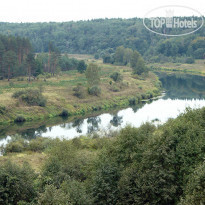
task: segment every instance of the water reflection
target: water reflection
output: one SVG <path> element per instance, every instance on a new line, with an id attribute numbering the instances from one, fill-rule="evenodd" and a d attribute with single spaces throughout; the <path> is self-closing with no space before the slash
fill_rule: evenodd
<path id="1" fill-rule="evenodd" d="M 166 95 L 166 99 L 170 98 L 173 99 L 204 99 L 205 97 L 205 77 L 201 76 L 192 75 L 180 74 L 173 74 L 161 73 L 157 73 L 164 89 L 167 91 Z"/>
<path id="2" fill-rule="evenodd" d="M 148 121 L 153 122 L 157 124 L 166 122 L 170 118 L 176 118 L 180 113 L 184 111 L 186 107 L 197 108 L 205 106 L 205 77 L 176 74 L 178 75 L 162 73 L 158 74 L 163 86 L 166 91 L 166 95 L 161 99 L 144 103 L 125 109 L 118 111 L 101 114 L 97 116 L 93 116 L 86 118 L 82 118 L 84 117 L 73 119 L 70 123 L 68 119 L 59 119 L 55 124 L 59 125 L 52 126 L 42 125 L 36 128 L 23 129 L 24 125 L 19 126 L 15 125 L 13 127 L 15 133 L 21 134 L 23 138 L 30 140 L 40 136 L 47 137 L 56 138 L 56 137 L 69 139 L 83 135 L 91 134 L 95 132 L 98 132 L 103 130 L 112 129 L 114 130 L 123 128 L 128 124 L 133 126 L 138 127 L 143 123 Z M 0 144 L 7 142 L 5 139 L 8 135 L 8 130 L 12 130 L 12 126 L 8 127 L 10 128 L 6 127 L 0 130 L 0 135 L 2 136 L 2 140 L 0 140 Z"/>

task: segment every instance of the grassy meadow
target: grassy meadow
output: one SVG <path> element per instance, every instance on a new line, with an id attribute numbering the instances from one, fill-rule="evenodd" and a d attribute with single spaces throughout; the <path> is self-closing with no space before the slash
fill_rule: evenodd
<path id="1" fill-rule="evenodd" d="M 195 60 L 195 63 L 191 64 L 181 63 L 173 63 L 169 62 L 165 63 L 153 63 L 148 65 L 148 67 L 152 70 L 164 71 L 171 72 L 181 72 L 188 73 L 192 74 L 205 76 L 205 60 Z"/>
<path id="2" fill-rule="evenodd" d="M 23 116 L 28 121 L 50 118 L 57 116 L 61 113 L 63 109 L 68 110 L 69 115 L 78 115 L 87 113 L 98 110 L 104 110 L 118 106 L 125 106 L 129 105 L 129 99 L 138 95 L 144 95 L 143 98 L 148 98 L 158 95 L 159 82 L 156 76 L 151 72 L 148 73 L 141 76 L 133 76 L 131 67 L 121 66 L 117 66 L 109 64 L 103 64 L 102 60 L 94 60 L 92 56 L 86 55 L 70 55 L 70 57 L 86 60 L 87 65 L 92 62 L 97 63 L 101 70 L 101 81 L 100 85 L 101 89 L 101 96 L 92 96 L 87 93 L 87 81 L 84 73 L 79 73 L 75 70 L 65 71 L 67 72 L 61 72 L 57 75 L 45 79 L 42 77 L 28 82 L 26 77 L 11 79 L 9 83 L 6 79 L 0 81 L 0 123 L 7 123 L 15 120 L 17 116 Z M 27 89 L 27 88 L 43 90 L 42 91 L 43 96 L 47 99 L 47 103 L 45 107 L 35 106 L 29 106 L 18 99 L 12 98 L 12 96 L 15 92 Z M 85 97 L 81 99 L 75 96 L 73 90 L 79 83 L 84 86 Z M 123 77 L 123 81 L 119 83 L 115 83 L 110 77 L 110 75 L 115 72 L 119 72 Z"/>

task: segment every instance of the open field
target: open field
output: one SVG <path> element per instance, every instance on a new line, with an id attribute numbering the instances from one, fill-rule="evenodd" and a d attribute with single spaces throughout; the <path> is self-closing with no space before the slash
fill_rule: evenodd
<path id="1" fill-rule="evenodd" d="M 70 115 L 77 115 L 91 112 L 94 110 L 102 109 L 103 110 L 118 106 L 129 105 L 129 98 L 138 95 L 146 94 L 150 92 L 157 96 L 158 92 L 159 84 L 158 78 L 154 74 L 150 72 L 147 74 L 140 76 L 133 76 L 131 68 L 123 66 L 116 66 L 108 64 L 103 64 L 101 60 L 95 60 L 88 56 L 82 55 L 73 55 L 73 57 L 84 59 L 86 59 L 86 63 L 93 62 L 97 63 L 101 70 L 101 82 L 100 86 L 103 93 L 99 97 L 93 96 L 87 94 L 87 83 L 85 75 L 73 70 L 62 73 L 53 77 L 47 78 L 45 82 L 43 78 L 41 78 L 34 80 L 29 83 L 25 76 L 23 81 L 19 81 L 18 79 L 12 79 L 10 83 L 6 80 L 0 80 L 0 107 L 5 109 L 3 115 L 0 111 L 0 123 L 12 122 L 17 116 L 24 116 L 27 121 L 55 117 L 53 116 L 58 116 L 63 109 L 68 110 Z M 33 88 L 37 89 L 39 88 L 43 90 L 43 94 L 47 99 L 46 107 L 33 106 L 29 106 L 21 102 L 17 99 L 12 98 L 13 93 L 24 89 L 27 88 Z M 73 88 L 79 84 L 80 83 L 84 86 L 84 90 L 86 94 L 85 98 L 81 99 L 73 95 Z M 111 79 L 110 76 L 114 72 L 120 72 L 123 76 L 123 81 L 119 83 L 114 83 L 110 84 Z M 113 91 L 113 85 L 121 88 L 116 92 Z"/>
<path id="2" fill-rule="evenodd" d="M 168 71 L 173 72 L 171 71 L 178 72 L 182 72 L 194 74 L 199 75 L 205 75 L 205 60 L 196 60 L 194 64 L 190 64 L 172 63 L 166 63 L 160 64 L 162 63 L 156 63 L 148 64 L 148 67 L 152 70 L 157 70 Z"/>

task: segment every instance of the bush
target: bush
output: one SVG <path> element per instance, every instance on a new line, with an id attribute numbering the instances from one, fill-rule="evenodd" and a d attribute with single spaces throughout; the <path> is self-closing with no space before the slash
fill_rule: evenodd
<path id="1" fill-rule="evenodd" d="M 60 205 L 71 205 L 69 197 L 69 195 L 66 195 L 61 189 L 57 189 L 55 186 L 51 185 L 47 185 L 45 188 L 45 191 L 39 195 L 38 200 L 38 205 L 55 205 L 53 204 Z"/>
<path id="2" fill-rule="evenodd" d="M 59 115 L 59 116 L 64 117 L 68 117 L 69 116 L 69 112 L 68 111 L 64 109 Z"/>
<path id="3" fill-rule="evenodd" d="M 36 179 L 36 176 L 34 172 L 27 163 L 20 167 L 12 163 L 9 162 L 5 164 L 0 166 L 0 191 L 1 189 L 0 196 L 0 204 L 5 205 L 9 204 L 13 204 L 15 205 L 19 203 L 20 201 L 31 202 L 36 196 L 36 192 L 34 184 L 34 180 Z"/>
<path id="4" fill-rule="evenodd" d="M 44 151 L 45 147 L 46 147 L 44 141 L 46 139 L 40 138 L 36 138 L 38 139 L 34 139 L 29 142 L 28 147 L 27 149 L 34 152 L 40 152 Z"/>
<path id="5" fill-rule="evenodd" d="M 98 87 L 98 86 L 94 86 L 90 88 L 89 87 L 88 92 L 89 94 L 95 96 L 99 96 L 101 93 L 101 88 Z"/>
<path id="6" fill-rule="evenodd" d="M 114 72 L 114 73 L 110 75 L 110 79 L 111 78 L 116 82 L 122 81 L 123 80 L 123 76 L 118 72 Z"/>
<path id="7" fill-rule="evenodd" d="M 29 89 L 25 89 L 27 90 L 23 90 L 15 92 L 12 97 L 15 98 L 17 98 L 21 100 L 31 106 L 39 106 L 43 107 L 46 106 L 46 99 L 42 94 L 40 91 L 41 90 Z"/>
<path id="8" fill-rule="evenodd" d="M 97 52 L 94 56 L 95 59 L 99 59 L 99 54 Z"/>
<path id="9" fill-rule="evenodd" d="M 186 57 L 185 63 L 189 64 L 193 64 L 195 61 L 193 57 L 188 57 L 187 59 Z"/>
<path id="10" fill-rule="evenodd" d="M 0 106 L 0 114 L 4 114 L 6 110 L 6 107 L 4 106 Z"/>
<path id="11" fill-rule="evenodd" d="M 13 141 L 15 142 L 11 142 L 8 144 L 7 145 L 4 149 L 3 152 L 4 154 L 11 153 L 16 153 L 23 152 L 25 149 L 24 142 L 22 141 Z"/>
<path id="12" fill-rule="evenodd" d="M 14 122 L 19 123 L 25 122 L 27 120 L 23 117 L 25 116 L 17 116 L 15 120 L 14 121 Z"/>
<path id="13" fill-rule="evenodd" d="M 110 88 L 111 91 L 115 92 L 119 92 L 120 90 L 119 86 L 115 83 L 116 84 L 112 84 Z"/>
<path id="14" fill-rule="evenodd" d="M 132 97 L 134 98 L 130 98 L 129 101 L 129 105 L 136 105 L 137 102 L 136 98 Z"/>
<path id="15" fill-rule="evenodd" d="M 85 98 L 85 91 L 84 87 L 80 84 L 78 84 L 74 89 L 73 87 L 74 94 L 73 95 L 77 97 L 82 99 Z"/>

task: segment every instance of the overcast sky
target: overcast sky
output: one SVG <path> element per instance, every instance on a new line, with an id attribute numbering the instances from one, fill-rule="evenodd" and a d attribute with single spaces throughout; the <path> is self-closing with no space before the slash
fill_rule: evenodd
<path id="1" fill-rule="evenodd" d="M 75 20 L 73 21 L 101 18 L 122 18 L 143 17 L 150 10 L 157 7 L 167 5 L 182 5 L 190 7 L 197 10 L 205 16 L 205 0 L 195 0 L 191 1 L 185 0 L 144 0 L 123 0 L 125 1 L 117 0 L 33 0 L 1 0 L 0 13 L 0 22 L 57 22 L 68 21 Z"/>

